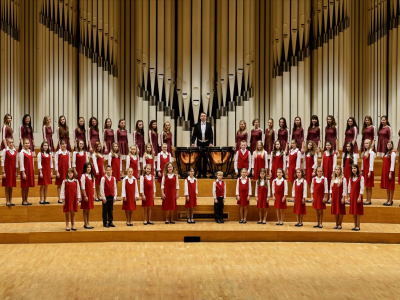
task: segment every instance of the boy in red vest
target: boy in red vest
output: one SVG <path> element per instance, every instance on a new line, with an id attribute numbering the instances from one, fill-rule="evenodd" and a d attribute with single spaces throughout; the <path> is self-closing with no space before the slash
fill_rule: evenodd
<path id="1" fill-rule="evenodd" d="M 103 200 L 102 209 L 103 227 L 109 228 L 110 227 L 116 227 L 113 223 L 113 205 L 116 200 L 117 196 L 117 183 L 116 179 L 112 175 L 112 168 L 109 164 L 106 167 L 106 175 L 101 178 L 100 187 L 100 193 Z"/>
<path id="2" fill-rule="evenodd" d="M 235 157 L 234 166 L 235 172 L 238 177 L 240 177 L 239 171 L 243 168 L 247 169 L 248 173 L 247 174 L 248 176 L 251 168 L 251 155 L 250 151 L 247 150 L 247 142 L 243 139 L 240 144 L 240 149 L 236 152 Z"/>
<path id="3" fill-rule="evenodd" d="M 226 187 L 225 182 L 222 180 L 223 176 L 223 172 L 218 170 L 217 175 L 217 180 L 213 182 L 213 189 L 214 207 L 214 211 L 215 219 L 216 223 L 224 223 L 223 218 L 223 211 L 226 195 Z"/>

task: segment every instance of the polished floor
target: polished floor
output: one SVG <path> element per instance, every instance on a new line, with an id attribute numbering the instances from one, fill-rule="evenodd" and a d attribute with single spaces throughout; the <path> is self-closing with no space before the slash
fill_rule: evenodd
<path id="1" fill-rule="evenodd" d="M 201 243 L 195 244 L 173 243 L 90 243 L 88 244 L 46 244 L 0 245 L 0 267 L 0 299 L 186 299 L 399 299 L 400 289 L 400 245 L 320 243 Z"/>

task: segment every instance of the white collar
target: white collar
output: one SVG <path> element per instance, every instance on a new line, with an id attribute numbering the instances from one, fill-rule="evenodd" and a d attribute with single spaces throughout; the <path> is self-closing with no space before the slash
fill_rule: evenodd
<path id="1" fill-rule="evenodd" d="M 135 155 L 133 155 L 129 154 L 129 157 L 135 160 L 137 160 L 137 156 Z"/>
<path id="2" fill-rule="evenodd" d="M 92 178 L 91 174 L 86 174 L 88 173 L 84 174 L 85 176 L 91 180 Z"/>
<path id="3" fill-rule="evenodd" d="M 247 182 L 247 175 L 245 178 L 241 177 L 239 178 L 243 184 L 244 183 Z"/>
<path id="4" fill-rule="evenodd" d="M 86 153 L 83 151 L 79 151 L 81 152 L 75 152 L 79 155 L 82 156 Z"/>
<path id="5" fill-rule="evenodd" d="M 332 155 L 326 150 L 324 153 L 327 155 L 325 156 L 334 156 L 335 154 L 336 153 L 332 152 Z"/>
<path id="6" fill-rule="evenodd" d="M 71 183 L 76 181 L 77 180 L 73 179 L 72 180 L 68 178 L 67 180 L 66 178 L 66 181 Z"/>
<path id="7" fill-rule="evenodd" d="M 160 156 L 161 155 L 165 158 L 169 156 L 169 153 L 167 152 L 162 152 L 164 151 L 160 152 Z"/>
<path id="8" fill-rule="evenodd" d="M 112 176 L 107 176 L 109 175 L 105 174 L 105 177 L 110 180 L 112 179 Z"/>
<path id="9" fill-rule="evenodd" d="M 305 180 L 302 178 L 300 180 L 297 178 L 296 177 L 296 182 L 301 183 Z"/>
<path id="10" fill-rule="evenodd" d="M 17 151 L 16 150 L 15 146 L 13 149 L 10 149 L 7 145 L 6 151 L 13 152 Z"/>
<path id="11" fill-rule="evenodd" d="M 175 175 L 176 174 L 168 174 L 170 173 L 167 174 L 168 178 L 172 179 Z"/>
<path id="12" fill-rule="evenodd" d="M 219 181 L 220 180 L 216 179 L 216 183 L 222 184 L 223 182 L 223 180 Z"/>
<path id="13" fill-rule="evenodd" d="M 29 155 L 33 154 L 32 153 L 30 149 L 27 150 L 23 149 L 22 148 L 21 152 L 26 153 Z"/>
<path id="14" fill-rule="evenodd" d="M 274 180 L 279 186 L 284 180 L 283 176 L 281 179 L 277 178 L 274 179 Z"/>
<path id="15" fill-rule="evenodd" d="M 68 150 L 67 149 L 63 151 L 62 151 L 61 147 L 58 151 L 59 154 L 63 154 L 64 155 L 68 154 Z"/>
<path id="16" fill-rule="evenodd" d="M 293 154 L 299 151 L 297 147 L 296 149 L 293 150 L 292 148 L 290 151 L 290 153 Z"/>
<path id="17" fill-rule="evenodd" d="M 136 181 L 136 179 L 133 175 L 132 178 L 129 178 L 129 176 L 125 176 L 127 177 L 123 178 L 129 182 L 129 184 L 132 184 L 135 179 Z"/>
<path id="18" fill-rule="evenodd" d="M 44 153 L 40 152 L 42 156 L 47 157 L 48 157 L 50 156 L 51 155 L 45 152 Z"/>
<path id="19" fill-rule="evenodd" d="M 149 174 L 147 176 L 147 174 L 143 177 L 146 177 L 146 179 L 151 180 L 152 176 L 153 175 Z"/>
<path id="20" fill-rule="evenodd" d="M 99 152 L 97 155 L 102 158 L 103 158 L 103 154 L 102 156 Z M 96 156 L 95 152 L 94 154 L 93 152 L 93 156 Z"/>
<path id="21" fill-rule="evenodd" d="M 244 150 L 242 149 L 239 150 L 243 153 L 241 154 L 245 154 L 247 151 L 247 149 Z"/>
<path id="22" fill-rule="evenodd" d="M 206 125 L 206 122 L 201 122 L 201 125 Z"/>
<path id="23" fill-rule="evenodd" d="M 152 159 L 152 155 L 148 154 L 147 153 L 147 158 L 150 159 Z"/>
<path id="24" fill-rule="evenodd" d="M 192 179 L 189 175 L 187 178 L 191 183 L 195 183 L 194 182 L 198 180 L 194 177 Z"/>
<path id="25" fill-rule="evenodd" d="M 315 179 L 317 182 L 318 183 L 319 183 L 324 179 L 326 178 L 323 176 L 320 178 L 319 179 L 316 175 Z"/>

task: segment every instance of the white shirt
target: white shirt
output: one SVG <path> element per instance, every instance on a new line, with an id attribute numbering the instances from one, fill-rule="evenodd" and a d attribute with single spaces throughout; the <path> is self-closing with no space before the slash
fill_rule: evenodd
<path id="1" fill-rule="evenodd" d="M 1 166 L 4 167 L 5 165 L 6 153 L 7 151 L 11 153 L 13 156 L 15 151 L 16 152 L 18 151 L 15 148 L 11 149 L 7 146 L 7 148 L 3 149 L 1 155 Z M 16 162 L 16 168 L 18 168 L 18 162 L 19 158 L 17 153 Z"/>
<path id="2" fill-rule="evenodd" d="M 127 197 L 126 194 L 126 182 L 127 180 L 129 184 L 132 184 L 134 181 L 135 179 L 135 198 L 139 198 L 139 192 L 137 186 L 137 181 L 135 177 L 133 175 L 130 179 L 129 176 L 125 176 L 122 182 L 122 192 L 121 196 L 122 198 Z"/>
<path id="3" fill-rule="evenodd" d="M 342 195 L 343 197 L 347 196 L 347 183 L 346 178 L 343 177 L 342 179 L 343 193 Z M 338 184 L 340 179 L 336 178 L 335 179 L 331 181 L 331 185 L 330 192 L 332 195 L 332 187 L 334 184 Z"/>
<path id="4" fill-rule="evenodd" d="M 264 155 L 265 163 L 264 169 L 268 169 L 268 154 L 267 152 L 263 150 L 259 155 Z M 254 164 L 259 152 L 255 151 L 254 150 L 251 162 L 251 168 L 255 169 L 254 168 Z"/>
<path id="5" fill-rule="evenodd" d="M 282 156 L 283 160 L 283 171 L 287 170 L 286 169 L 286 159 L 287 161 L 286 155 L 284 152 Z M 270 167 L 272 171 L 273 164 L 273 160 L 272 151 L 271 153 L 270 162 Z M 276 153 L 275 157 L 278 156 L 280 156 L 281 152 L 282 151 L 276 151 Z"/>
<path id="6" fill-rule="evenodd" d="M 236 191 L 236 195 L 239 196 L 239 183 L 240 185 L 239 180 L 240 180 L 242 184 L 246 184 L 247 178 L 248 177 L 242 178 L 244 177 L 241 177 L 237 179 Z M 252 191 L 251 180 L 248 180 L 249 190 L 249 194 L 248 194 L 249 196 L 252 195 Z"/>
<path id="7" fill-rule="evenodd" d="M 314 171 L 318 166 L 318 155 L 319 154 L 315 153 L 313 159 L 313 163 L 314 161 L 312 168 Z M 303 168 L 306 169 L 306 157 L 303 162 Z M 304 156 L 309 157 L 310 157 L 312 156 L 308 153 Z"/>
<path id="8" fill-rule="evenodd" d="M 239 156 L 239 152 L 240 150 L 243 155 L 246 153 L 247 150 L 248 154 L 248 166 L 247 168 L 249 173 L 251 169 L 251 153 L 247 149 L 243 150 L 241 149 L 236 152 L 235 157 L 234 166 L 235 172 L 238 172 L 238 162 Z"/>
<path id="9" fill-rule="evenodd" d="M 94 152 L 92 155 L 92 160 L 95 171 L 95 174 L 98 174 L 99 172 L 99 170 L 97 160 L 97 156 Z M 104 165 L 100 166 L 103 168 L 103 172 L 105 172 L 104 167 Z M 104 157 L 100 154 L 97 155 L 102 158 Z"/>
<path id="10" fill-rule="evenodd" d="M 167 175 L 169 179 L 172 179 L 175 175 L 176 177 L 176 189 L 179 189 L 179 181 L 178 177 L 174 174 L 170 174 L 168 173 Z M 162 177 L 161 189 L 164 189 L 165 176 Z"/>
<path id="11" fill-rule="evenodd" d="M 80 187 L 78 181 L 79 180 L 73 179 L 74 180 L 67 179 L 65 180 L 63 180 L 61 187 L 60 199 L 65 200 L 65 182 L 67 181 L 71 183 L 74 182 L 76 182 L 77 190 L 77 198 L 79 199 L 81 198 L 81 194 Z"/>
<path id="12" fill-rule="evenodd" d="M 390 155 L 391 161 L 390 168 L 390 172 L 394 172 L 396 161 L 396 152 L 394 151 L 392 151 Z"/>
<path id="13" fill-rule="evenodd" d="M 81 189 L 84 190 L 85 190 L 86 184 L 85 185 L 86 181 L 86 177 L 91 180 L 93 180 L 91 175 L 89 174 L 82 174 L 80 181 L 81 183 Z M 95 189 L 95 185 L 93 181 L 93 189 Z"/>
<path id="14" fill-rule="evenodd" d="M 279 186 L 283 183 L 284 183 L 284 196 L 287 196 L 288 194 L 288 185 L 286 180 L 282 177 L 281 179 L 276 178 L 273 180 L 272 187 L 272 195 L 275 196 L 275 184 Z"/>
<path id="15" fill-rule="evenodd" d="M 82 156 L 86 154 L 86 152 L 83 151 L 79 152 L 74 151 L 73 154 L 73 158 L 72 167 L 76 167 L 76 156 L 78 155 L 82 157 Z M 89 162 L 88 156 L 86 155 L 86 162 Z"/>
<path id="16" fill-rule="evenodd" d="M 369 151 L 369 170 L 370 172 L 374 171 L 374 159 L 375 161 L 376 156 L 375 152 L 371 149 Z M 361 170 L 363 170 L 363 161 L 362 159 L 361 166 Z M 366 154 L 364 154 L 364 157 L 366 157 Z"/>
<path id="17" fill-rule="evenodd" d="M 328 192 L 328 180 L 323 176 L 319 178 L 316 176 L 313 178 L 310 190 L 311 190 L 311 194 L 313 194 L 314 186 L 314 178 L 315 178 L 315 179 L 317 183 L 321 183 L 322 180 L 325 179 L 324 182 L 324 193 L 327 194 Z"/>
<path id="18" fill-rule="evenodd" d="M 295 169 L 299 169 L 301 165 L 301 153 L 299 149 L 297 148 L 295 149 L 290 149 L 289 153 L 289 157 L 292 155 L 297 155 L 296 162 L 296 164 Z M 289 167 L 289 164 L 290 158 L 288 158 L 287 161 L 287 167 Z"/>
<path id="19" fill-rule="evenodd" d="M 100 194 L 102 198 L 102 199 L 106 199 L 105 193 L 104 191 L 105 179 L 109 180 L 110 182 L 113 177 L 114 176 L 110 176 L 106 175 L 101 178 L 100 187 Z M 117 182 L 115 178 L 114 179 L 114 199 L 117 199 Z"/>
<path id="20" fill-rule="evenodd" d="M 46 158 L 50 156 L 50 168 L 53 169 L 53 161 L 51 155 L 51 154 L 39 152 L 37 158 L 38 171 L 39 170 L 43 169 L 42 168 L 42 156 L 46 157 Z"/>
<path id="21" fill-rule="evenodd" d="M 334 171 L 335 168 L 337 164 L 337 156 L 335 152 L 332 153 L 333 157 L 333 165 L 332 170 Z M 324 154 L 328 157 L 330 157 L 331 156 L 329 152 L 327 151 L 325 151 Z M 323 158 L 321 161 L 321 168 L 323 168 Z M 325 174 L 325 175 L 329 176 L 328 175 L 330 176 L 332 174 Z"/>
<path id="22" fill-rule="evenodd" d="M 55 157 L 55 170 L 58 171 L 59 157 L 61 155 L 68 155 L 68 168 L 71 168 L 70 154 L 67 150 L 63 151 L 60 149 L 56 152 Z"/>
<path id="23" fill-rule="evenodd" d="M 152 175 L 145 175 L 140 177 L 140 193 L 143 194 L 144 194 L 144 178 L 145 176 L 147 180 L 151 180 Z M 154 196 L 156 192 L 156 188 L 154 176 L 153 177 L 153 190 Z"/>
<path id="24" fill-rule="evenodd" d="M 170 153 L 166 152 L 160 152 L 159 154 L 158 152 L 157 159 L 157 171 L 163 171 L 165 170 L 161 170 L 161 163 L 160 165 L 161 155 L 164 159 L 169 158 L 168 161 L 171 162 L 172 162 L 172 157 Z"/>
<path id="25" fill-rule="evenodd" d="M 185 180 L 184 195 L 187 196 L 189 196 L 188 185 L 187 180 L 189 180 L 191 184 L 192 183 L 196 182 L 196 195 L 198 194 L 197 181 L 197 180 L 194 176 L 192 179 L 190 176 L 186 179 Z"/>
<path id="26" fill-rule="evenodd" d="M 307 181 L 304 179 L 303 178 L 299 180 L 297 177 L 294 183 L 293 182 L 292 191 L 292 197 L 295 198 L 295 185 L 300 186 L 302 184 L 304 184 L 303 191 L 303 197 L 301 198 L 307 198 Z"/>
<path id="27" fill-rule="evenodd" d="M 213 182 L 213 198 L 216 199 L 217 199 L 216 192 L 217 184 L 222 185 L 222 182 L 224 181 L 219 181 L 217 178 L 217 180 Z M 224 190 L 224 195 L 223 197 L 225 200 L 226 196 L 226 185 L 225 183 Z"/>
<path id="28" fill-rule="evenodd" d="M 264 181 L 266 180 L 260 180 L 260 186 L 264 186 L 266 181 L 268 192 L 267 197 L 270 197 L 271 195 L 270 185 L 270 181 L 268 180 Z M 258 186 L 259 180 L 256 181 L 255 192 L 255 197 L 258 197 Z"/>
<path id="29" fill-rule="evenodd" d="M 112 163 L 112 158 L 115 157 L 113 158 L 118 158 L 118 155 L 116 153 L 112 154 L 111 155 L 111 151 L 110 154 L 108 156 L 108 163 L 111 167 Z M 120 159 L 120 172 L 122 172 L 122 161 L 123 161 L 121 157 L 119 157 Z"/>
<path id="30" fill-rule="evenodd" d="M 353 154 L 353 164 L 357 164 L 358 156 L 358 154 Z M 341 166 L 343 170 L 344 164 L 343 166 L 344 162 L 344 160 L 342 157 Z M 348 153 L 346 156 L 346 159 L 349 159 L 350 157 L 350 156 Z"/>
<path id="31" fill-rule="evenodd" d="M 360 184 L 360 195 L 363 195 L 364 191 L 364 178 L 361 174 L 360 177 L 361 175 Z M 351 187 L 352 183 L 356 181 L 359 178 L 355 178 L 351 177 L 350 180 L 348 187 L 348 195 L 350 195 L 351 191 Z"/>
<path id="32" fill-rule="evenodd" d="M 128 170 L 130 166 L 130 159 L 136 160 L 135 161 L 139 159 L 137 156 L 135 156 L 129 155 L 126 161 L 126 170 Z M 140 164 L 138 161 L 137 166 L 138 171 L 140 171 Z"/>
<path id="33" fill-rule="evenodd" d="M 24 153 L 26 153 L 30 156 L 33 156 L 33 154 L 28 148 L 28 151 L 24 149 L 23 148 L 19 154 L 20 166 L 20 170 L 21 172 L 25 171 L 24 162 Z M 34 171 L 34 164 L 32 160 L 32 165 Z"/>

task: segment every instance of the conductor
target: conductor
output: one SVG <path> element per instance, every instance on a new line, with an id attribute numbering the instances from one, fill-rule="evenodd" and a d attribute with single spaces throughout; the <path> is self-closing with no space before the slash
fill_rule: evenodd
<path id="1" fill-rule="evenodd" d="M 194 127 L 193 133 L 191 139 L 192 147 L 195 147 L 195 141 L 197 138 L 197 147 L 202 148 L 201 160 L 199 164 L 199 171 L 198 179 L 202 175 L 205 179 L 207 175 L 207 156 L 205 150 L 205 146 L 212 146 L 213 140 L 213 133 L 211 125 L 209 122 L 206 122 L 206 113 L 202 112 L 200 115 L 201 122 L 198 122 Z"/>

